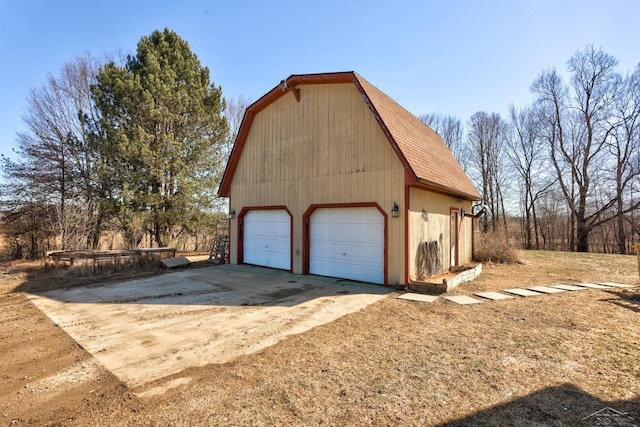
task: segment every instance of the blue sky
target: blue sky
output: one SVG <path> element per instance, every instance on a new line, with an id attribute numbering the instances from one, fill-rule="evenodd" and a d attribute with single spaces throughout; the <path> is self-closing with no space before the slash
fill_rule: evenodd
<path id="1" fill-rule="evenodd" d="M 212 82 L 221 86 L 225 97 L 234 98 L 240 95 L 256 100 L 291 74 L 354 70 L 416 115 L 437 112 L 456 115 L 466 122 L 472 113 L 481 110 L 505 114 L 510 103 L 520 106 L 530 102 L 529 85 L 542 70 L 554 67 L 562 71 L 573 53 L 592 43 L 618 58 L 620 72 L 632 71 L 640 60 L 640 33 L 637 19 L 640 14 L 640 1 L 628 0 L 445 1 L 375 1 L 324 0 L 320 1 L 193 1 L 18 0 L 1 2 L 0 12 L 0 154 L 8 155 L 15 144 L 15 133 L 21 129 L 28 88 L 42 86 L 48 73 L 57 74 L 65 62 L 86 51 L 97 57 L 119 51 L 134 53 L 139 39 L 157 29 L 171 28 L 187 41 L 202 63 L 210 69 Z"/>

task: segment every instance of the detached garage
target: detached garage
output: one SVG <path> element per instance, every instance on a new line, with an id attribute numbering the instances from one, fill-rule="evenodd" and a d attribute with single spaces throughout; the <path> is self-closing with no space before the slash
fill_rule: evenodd
<path id="1" fill-rule="evenodd" d="M 425 247 L 438 249 L 443 270 L 469 262 L 472 256 L 473 236 L 472 204 L 481 198 L 440 137 L 431 129 L 381 91 L 354 72 L 291 75 L 247 108 L 219 190 L 219 196 L 230 198 L 230 261 L 287 270 L 299 274 L 311 274 L 388 285 L 406 284 L 425 277 L 426 272 L 421 257 Z"/>

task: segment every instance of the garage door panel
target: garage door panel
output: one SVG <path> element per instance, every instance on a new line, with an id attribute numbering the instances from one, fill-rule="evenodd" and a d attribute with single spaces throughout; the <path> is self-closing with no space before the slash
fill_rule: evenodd
<path id="1" fill-rule="evenodd" d="M 371 259 L 375 259 L 379 254 L 379 247 L 366 247 L 354 245 L 350 243 L 346 244 L 326 243 L 322 245 L 318 245 L 314 244 L 314 252 L 313 257 L 340 262 L 355 262 L 361 264 L 366 264 L 372 262 Z"/>
<path id="2" fill-rule="evenodd" d="M 341 208 L 323 209 L 315 210 L 310 219 L 310 262 L 309 273 L 377 283 L 384 283 L 384 216 L 375 208 Z"/>
<path id="3" fill-rule="evenodd" d="M 244 263 L 282 269 L 290 269 L 291 263 L 291 218 L 285 210 L 252 210 L 247 213 L 244 218 L 243 259 Z"/>
<path id="4" fill-rule="evenodd" d="M 376 258 L 379 254 L 379 248 L 378 246 L 372 247 L 368 246 L 363 248 L 363 259 L 367 260 L 372 259 L 376 259 Z"/>

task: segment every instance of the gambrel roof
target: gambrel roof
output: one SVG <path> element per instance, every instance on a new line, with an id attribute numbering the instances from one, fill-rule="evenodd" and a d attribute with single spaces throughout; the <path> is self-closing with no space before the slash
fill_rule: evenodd
<path id="1" fill-rule="evenodd" d="M 332 73 L 292 75 L 284 81 L 247 108 L 235 144 L 219 189 L 219 196 L 229 197 L 231 182 L 255 115 L 289 91 L 281 90 L 282 85 L 293 91 L 296 97 L 300 96 L 296 88 L 304 85 L 350 83 L 355 85 L 407 172 L 409 184 L 422 186 L 467 200 L 482 200 L 477 191 L 440 136 L 415 116 L 355 72 L 339 72 Z"/>

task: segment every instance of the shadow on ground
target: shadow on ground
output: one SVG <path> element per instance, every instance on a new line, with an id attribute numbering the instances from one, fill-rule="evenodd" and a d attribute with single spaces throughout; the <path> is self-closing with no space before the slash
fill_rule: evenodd
<path id="1" fill-rule="evenodd" d="M 301 276 L 278 270 L 244 265 L 204 265 L 168 272 L 156 269 L 141 271 L 140 276 L 134 277 L 107 275 L 85 277 L 86 283 L 82 283 L 83 277 L 74 277 L 68 281 L 60 280 L 57 287 L 55 274 L 50 275 L 50 281 L 40 277 L 29 278 L 12 291 L 21 292 L 44 297 L 65 303 L 98 304 L 137 304 L 227 306 L 281 306 L 290 307 L 322 297 L 335 297 L 343 295 L 372 294 L 388 294 L 393 289 L 375 285 L 315 276 Z"/>
<path id="2" fill-rule="evenodd" d="M 606 402 L 580 389 L 571 383 L 557 386 L 549 387 L 531 394 L 485 410 L 477 412 L 469 416 L 439 425 L 439 427 L 486 426 L 530 426 L 534 425 L 547 426 L 636 426 L 640 425 L 640 395 L 633 400 Z"/>
<path id="3" fill-rule="evenodd" d="M 607 290 L 606 292 L 614 296 L 613 298 L 604 299 L 602 300 L 621 307 L 626 308 L 636 313 L 640 313 L 640 289 L 632 289 L 630 290 L 625 290 L 621 291 L 617 290 Z"/>

